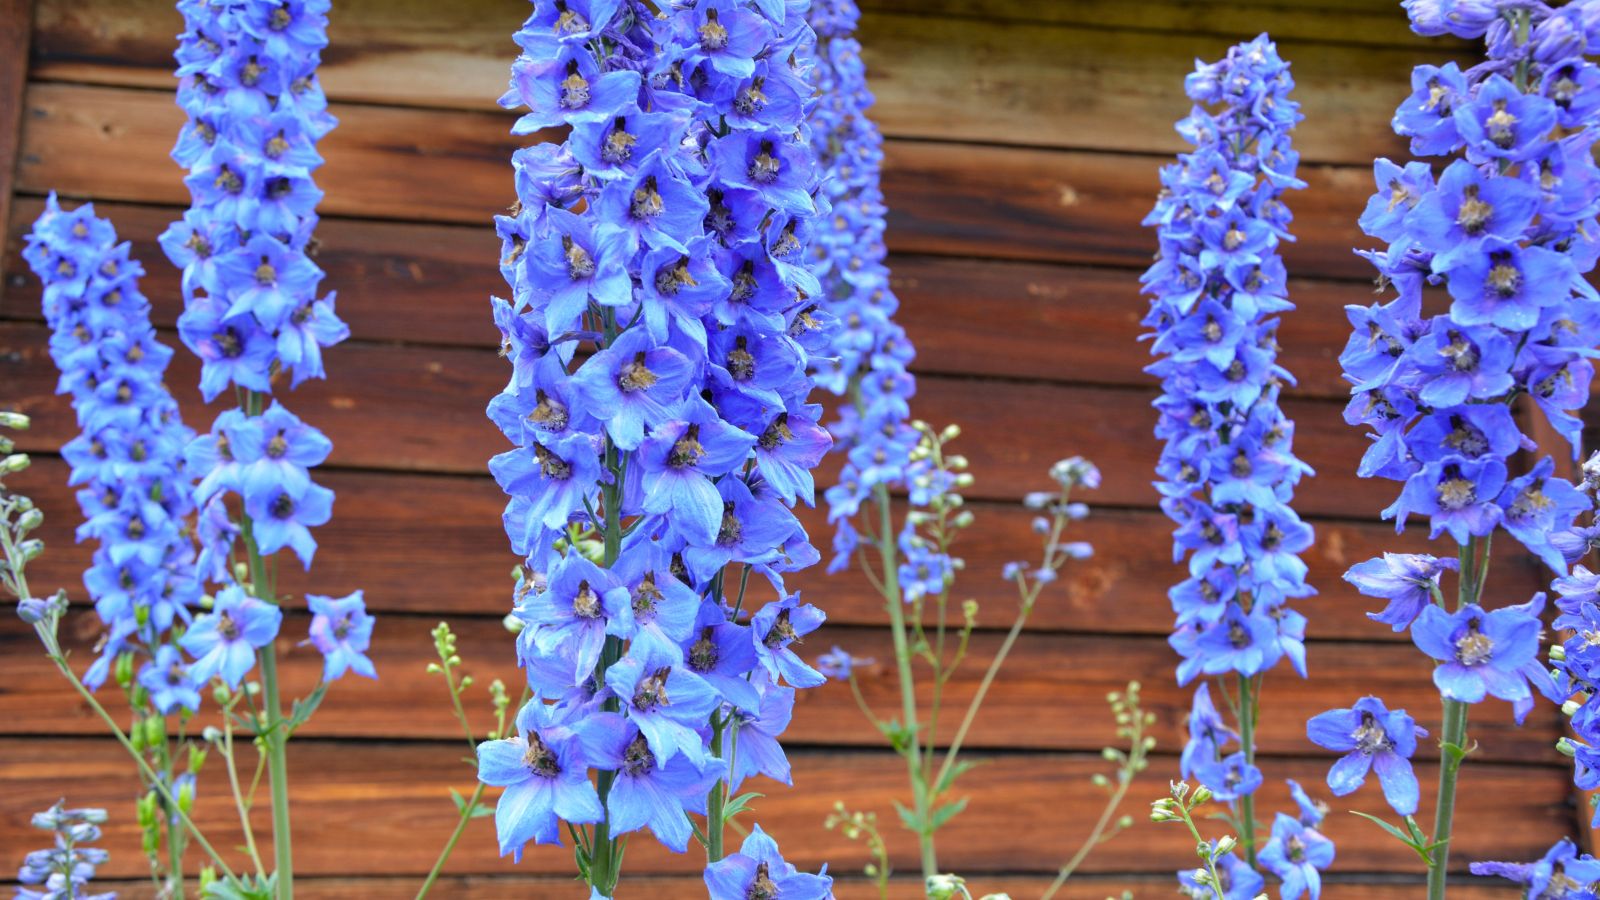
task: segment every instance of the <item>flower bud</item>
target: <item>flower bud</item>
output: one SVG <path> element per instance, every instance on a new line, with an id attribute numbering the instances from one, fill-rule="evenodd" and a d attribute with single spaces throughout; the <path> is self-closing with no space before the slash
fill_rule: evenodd
<path id="1" fill-rule="evenodd" d="M 929 900 L 950 900 L 959 893 L 965 894 L 964 885 L 964 879 L 954 874 L 938 874 L 928 876 L 926 883 L 926 895 Z"/>
<path id="2" fill-rule="evenodd" d="M 1199 785 L 1195 790 L 1192 796 L 1192 804 L 1197 805 L 1209 802 L 1214 796 L 1212 791 L 1204 785 Z"/>
<path id="3" fill-rule="evenodd" d="M 130 687 L 134 678 L 134 654 L 125 652 L 117 656 L 114 665 L 114 675 L 117 684 L 126 690 Z"/>
<path id="4" fill-rule="evenodd" d="M 19 601 L 17 612 L 19 617 L 28 624 L 36 624 L 45 620 L 49 614 L 49 606 L 46 601 L 35 598 L 29 598 Z"/>
<path id="5" fill-rule="evenodd" d="M 36 539 L 31 539 L 22 542 L 16 546 L 22 563 L 31 562 L 42 554 L 45 548 L 43 541 Z"/>
<path id="6" fill-rule="evenodd" d="M 1237 839 L 1231 835 L 1225 835 L 1216 841 L 1216 854 L 1219 856 L 1225 855 L 1232 851 L 1237 845 Z"/>
<path id="7" fill-rule="evenodd" d="M 27 430 L 31 424 L 30 418 L 26 415 L 18 412 L 10 411 L 0 412 L 0 427 L 10 428 L 16 430 Z"/>
<path id="8" fill-rule="evenodd" d="M 16 526 L 19 533 L 27 533 L 39 527 L 44 519 L 43 512 L 37 508 L 32 508 L 21 514 L 16 521 Z"/>
<path id="9" fill-rule="evenodd" d="M 7 474 L 18 473 L 27 469 L 32 462 L 26 453 L 13 453 L 0 460 L 0 474 Z"/>

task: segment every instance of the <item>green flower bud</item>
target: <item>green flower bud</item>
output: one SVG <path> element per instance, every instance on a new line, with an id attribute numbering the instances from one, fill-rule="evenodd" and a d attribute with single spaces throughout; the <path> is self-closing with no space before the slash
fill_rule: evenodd
<path id="1" fill-rule="evenodd" d="M 20 431 L 29 429 L 31 423 L 30 418 L 24 414 L 12 411 L 0 412 L 0 426 Z"/>

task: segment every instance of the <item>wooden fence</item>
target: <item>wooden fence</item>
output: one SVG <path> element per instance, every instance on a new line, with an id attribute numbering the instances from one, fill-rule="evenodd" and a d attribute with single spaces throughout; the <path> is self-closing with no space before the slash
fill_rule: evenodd
<path id="1" fill-rule="evenodd" d="M 1156 455 L 1137 278 L 1155 243 L 1138 222 L 1155 197 L 1157 166 L 1182 146 L 1170 125 L 1189 108 L 1181 84 L 1195 57 L 1217 58 L 1230 43 L 1268 29 L 1292 64 L 1307 121 L 1296 133 L 1309 189 L 1290 197 L 1299 241 L 1285 248 L 1297 310 L 1282 328 L 1283 361 L 1301 380 L 1285 404 L 1298 423 L 1297 450 L 1320 474 L 1302 486 L 1295 504 L 1319 530 L 1311 563 L 1310 680 L 1279 671 L 1267 683 L 1261 740 L 1267 810 L 1286 805 L 1285 776 L 1318 789 L 1331 758 L 1305 742 L 1303 719 L 1371 691 L 1431 722 L 1438 714 L 1426 659 L 1363 613 L 1373 605 L 1339 580 L 1345 567 L 1386 549 L 1419 549 L 1425 533 L 1398 536 L 1376 517 L 1397 487 L 1353 477 L 1365 439 L 1341 420 L 1344 391 L 1335 358 L 1348 333 L 1342 307 L 1371 296 L 1368 266 L 1353 255 L 1374 155 L 1404 155 L 1387 123 L 1415 64 L 1466 52 L 1463 45 L 1415 38 L 1392 1 L 865 0 L 861 35 L 885 135 L 890 256 L 904 323 L 919 348 L 917 416 L 961 425 L 976 481 L 962 592 L 981 600 L 983 630 L 948 702 L 965 702 L 1015 606 L 998 566 L 1034 545 L 1019 497 L 1047 485 L 1048 464 L 1073 453 L 1098 461 L 1106 479 L 1077 535 L 1097 548 L 1046 596 L 968 743 L 989 762 L 964 778 L 971 806 L 943 836 L 942 862 L 987 889 L 1033 896 L 1093 820 L 1100 747 L 1115 741 L 1103 695 L 1137 677 L 1158 720 L 1159 755 L 1127 804 L 1139 825 L 1091 857 L 1070 898 L 1170 892 L 1170 872 L 1193 860 L 1187 835 L 1143 822 L 1145 807 L 1175 774 L 1189 692 L 1173 685 L 1166 588 L 1179 577 L 1150 482 Z M 362 587 L 381 618 L 374 650 L 381 682 L 342 682 L 291 749 L 297 856 L 307 897 L 410 897 L 454 819 L 446 788 L 469 789 L 473 777 L 438 679 L 423 676 L 433 623 L 449 617 L 478 682 L 517 676 L 505 631 L 512 559 L 498 521 L 503 499 L 484 463 L 504 442 L 480 411 L 505 378 L 486 297 L 502 290 L 490 217 L 512 201 L 510 116 L 495 109 L 527 3 L 516 0 L 338 0 L 322 74 L 341 126 L 325 139 L 320 257 L 353 338 L 327 355 L 331 378 L 296 391 L 292 406 L 336 443 L 323 477 L 339 494 L 312 579 L 285 574 L 286 588 L 336 594 Z M 0 0 L 0 404 L 35 416 L 24 442 L 39 462 L 17 482 L 49 515 L 34 584 L 78 586 L 89 552 L 70 540 L 78 515 L 56 450 L 75 429 L 48 358 L 36 284 L 17 254 L 47 191 L 96 202 L 151 271 L 143 285 L 172 344 L 179 280 L 154 240 L 189 200 L 169 151 L 180 122 L 169 69 L 180 16 L 161 0 Z M 0 862 L 9 865 L 37 841 L 26 816 L 59 798 L 111 807 L 106 874 L 142 897 L 129 764 L 49 669 L 21 622 L 0 616 Z M 831 862 L 843 898 L 865 897 L 862 850 L 821 825 L 836 798 L 880 813 L 902 871 L 914 870 L 914 842 L 892 827 L 902 772 L 840 685 L 803 693 L 788 738 L 797 787 L 770 786 L 758 815 L 801 866 Z M 1541 704 L 1519 730 L 1504 703 L 1477 710 L 1453 866 L 1487 856 L 1531 859 L 1582 822 L 1565 763 L 1550 747 L 1561 729 L 1555 709 Z M 1330 897 L 1416 897 L 1417 859 L 1345 808 L 1381 811 L 1376 790 L 1337 802 L 1327 830 L 1340 844 Z M 497 859 L 490 823 L 480 819 L 462 842 L 441 897 L 574 896 L 566 850 L 532 849 L 521 866 Z M 864 580 L 813 572 L 796 580 L 831 617 L 814 650 L 836 643 L 859 655 L 890 658 L 882 610 Z M 639 839 L 628 857 L 633 896 L 698 897 L 698 856 L 674 856 Z M 1523 552 L 1501 541 L 1494 600 L 1523 600 L 1543 578 Z M 238 840 L 224 785 L 205 779 L 196 818 L 225 845 Z M 291 645 L 305 619 L 291 616 L 284 629 L 286 691 L 309 690 L 321 659 Z M 180 352 L 169 377 L 192 425 L 205 426 L 193 359 Z M 868 702 L 893 707 L 892 675 L 879 666 L 864 679 Z M 96 626 L 81 613 L 67 627 L 83 660 Z M 827 545 L 823 514 L 803 515 L 816 543 Z M 1426 807 L 1435 766 L 1420 762 Z M 911 878 L 896 881 L 896 897 L 918 895 Z"/>

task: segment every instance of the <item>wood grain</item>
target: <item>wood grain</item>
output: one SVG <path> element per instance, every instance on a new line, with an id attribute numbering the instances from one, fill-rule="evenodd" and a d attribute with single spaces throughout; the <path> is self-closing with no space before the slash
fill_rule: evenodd
<path id="1" fill-rule="evenodd" d="M 26 83 L 28 78 L 29 50 L 33 32 L 33 0 L 0 0 L 0 229 L 10 230 L 12 196 L 15 184 Z M 0 279 L 4 278 L 9 262 L 0 260 Z"/>
<path id="2" fill-rule="evenodd" d="M 1163 157 L 891 140 L 886 147 L 884 186 L 890 211 L 888 237 L 892 251 L 1144 268 L 1154 252 L 1154 235 L 1139 224 L 1154 202 Z M 509 118 L 493 114 L 334 104 L 342 124 L 322 142 L 328 164 L 316 174 L 327 195 L 319 209 L 324 215 L 469 224 L 491 236 L 490 219 L 513 201 L 509 154 L 524 141 L 508 135 Z M 57 189 L 65 196 L 182 205 L 190 201 L 178 168 L 167 156 L 182 118 L 169 93 L 36 82 L 29 89 L 17 188 L 38 195 Z M 1357 166 L 1304 166 L 1308 189 L 1290 197 L 1298 241 L 1284 247 L 1285 261 L 1295 275 L 1370 280 L 1372 269 L 1350 249 L 1371 244 L 1354 224 L 1372 191 L 1370 163 Z"/>
<path id="3" fill-rule="evenodd" d="M 1192 10 L 1188 16 L 1214 23 L 1208 30 L 1188 30 L 1181 16 L 1160 31 L 1106 27 L 1118 23 L 1051 16 L 935 15 L 920 8 L 903 12 L 869 8 L 862 20 L 860 36 L 876 97 L 875 115 L 886 133 L 896 137 L 1131 152 L 1175 152 L 1183 146 L 1170 125 L 1191 107 L 1180 87 L 1195 58 L 1218 58 L 1234 40 L 1251 38 L 1265 27 L 1240 9 L 1223 20 Z M 515 51 L 508 38 L 527 13 L 520 0 L 475 0 L 446 4 L 415 0 L 350 0 L 334 11 L 321 76 L 331 96 L 340 101 L 493 110 Z M 1280 40 L 1280 52 L 1292 63 L 1306 120 L 1297 130 L 1296 143 L 1305 160 L 1359 164 L 1404 149 L 1387 125 L 1395 105 L 1408 93 L 1409 71 L 1420 55 L 1446 57 L 1453 46 L 1395 48 L 1292 38 Z M 40 13 L 40 78 L 165 88 L 171 86 L 173 36 L 181 24 L 169 6 L 156 0 L 47 0 Z M 1394 9 L 1382 25 L 1368 19 L 1369 30 L 1409 38 L 1403 14 Z"/>
<path id="4" fill-rule="evenodd" d="M 416 876 L 426 871 L 455 816 L 446 788 L 471 788 L 472 776 L 459 743 L 415 742 L 404 729 L 387 741 L 297 741 L 290 746 L 298 873 L 307 876 Z M 1106 765 L 1097 755 L 1053 754 L 993 755 L 958 782 L 971 804 L 942 842 L 941 865 L 971 877 L 1049 873 L 1080 837 L 1102 801 L 1086 780 Z M 130 763 L 111 739 L 0 739 L 0 847 L 27 848 L 36 840 L 26 815 L 59 799 L 63 785 L 71 785 L 71 804 L 109 807 L 107 878 L 143 875 L 132 818 Z M 842 872 L 853 869 L 861 851 L 821 824 L 837 798 L 878 813 L 880 822 L 892 823 L 891 799 L 900 792 L 903 766 L 890 752 L 796 751 L 790 755 L 798 790 L 769 786 L 752 819 L 780 838 L 790 862 L 814 870 L 826 860 Z M 1470 860 L 1489 858 L 1535 859 L 1573 824 L 1564 770 L 1478 763 L 1465 768 L 1452 866 L 1464 871 Z M 1085 872 L 1170 871 L 1192 860 L 1193 842 L 1182 828 L 1154 826 L 1142 817 L 1149 800 L 1163 795 L 1174 764 L 1170 757 L 1156 760 L 1130 791 L 1127 808 L 1136 821 L 1132 833 L 1105 845 L 1087 861 Z M 1340 872 L 1416 873 L 1416 856 L 1370 824 L 1340 811 L 1326 829 L 1339 844 Z M 550 847 L 531 848 L 519 867 L 497 858 L 490 819 L 474 821 L 447 870 L 449 874 L 564 874 L 571 871 L 571 851 Z M 194 819 L 219 848 L 238 844 L 237 817 L 229 803 L 220 765 L 203 772 Z M 1316 786 L 1327 770 L 1327 759 L 1278 760 L 1260 795 L 1264 811 L 1291 808 L 1283 777 Z M 648 839 L 630 841 L 627 870 L 634 874 L 699 872 L 703 855 L 672 855 Z M 1378 814 L 1387 810 L 1380 793 L 1371 787 L 1340 801 L 1338 807 Z M 902 868 L 914 860 L 914 843 L 892 834 L 891 862 Z M 1430 808 L 1435 766 L 1418 764 L 1424 808 Z"/>

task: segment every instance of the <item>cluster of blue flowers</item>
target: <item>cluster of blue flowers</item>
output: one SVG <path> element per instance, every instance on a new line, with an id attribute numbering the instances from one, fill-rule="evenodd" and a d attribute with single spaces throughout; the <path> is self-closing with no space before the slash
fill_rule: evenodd
<path id="1" fill-rule="evenodd" d="M 816 383 L 835 394 L 851 398 L 828 428 L 847 457 L 835 484 L 824 491 L 835 532 L 830 573 L 848 568 L 860 541 L 852 520 L 879 488 L 907 489 L 916 507 L 939 488 L 927 482 L 938 477 L 928 459 L 914 456 L 921 436 L 911 425 L 909 403 L 917 385 L 909 369 L 916 349 L 894 317 L 899 303 L 891 287 L 884 238 L 886 208 L 880 184 L 883 155 L 881 134 L 867 112 L 875 100 L 866 83 L 860 44 L 855 35 L 860 13 L 854 0 L 815 0 L 809 16 L 819 42 L 813 79 L 818 95 L 811 121 L 813 146 L 826 173 L 822 183 L 834 215 L 819 229 L 814 246 L 814 270 L 822 283 L 825 310 L 838 321 L 826 358 L 815 361 Z M 918 536 L 909 518 L 899 536 L 903 598 L 909 603 L 924 593 L 939 593 L 952 569 L 951 560 Z"/>
<path id="2" fill-rule="evenodd" d="M 162 247 L 183 273 L 184 311 L 178 321 L 179 336 L 201 360 L 201 394 L 210 402 L 232 385 L 241 403 L 218 416 L 209 432 L 186 446 L 187 470 L 200 481 L 195 489 L 201 577 L 222 585 L 210 614 L 198 618 L 181 643 L 197 659 L 192 673 L 202 681 L 216 675 L 235 688 L 279 631 L 282 613 L 258 583 L 252 597 L 237 585 L 232 559 L 240 537 L 262 558 L 290 548 L 308 569 L 317 545 L 309 530 L 330 520 L 334 492 L 312 481 L 308 470 L 326 460 L 332 443 L 269 395 L 286 377 L 291 387 L 324 375 L 322 349 L 346 338 L 349 329 L 334 314 L 334 295 L 318 296 L 323 273 L 308 256 L 321 193 L 310 175 L 322 162 L 315 143 L 336 125 L 315 74 L 326 39 L 328 0 L 181 0 L 186 29 L 180 36 L 177 102 L 188 118 L 171 155 L 188 170 L 192 207 L 161 236 Z M 335 679 L 350 668 L 373 675 L 364 655 L 372 627 L 358 592 L 340 602 L 334 620 L 313 624 L 313 643 L 327 656 L 326 677 Z"/>
<path id="3" fill-rule="evenodd" d="M 102 849 L 83 846 L 101 839 L 100 826 L 108 819 L 104 809 L 67 809 L 63 802 L 58 802 L 49 809 L 34 815 L 31 823 L 33 827 L 54 833 L 54 846 L 28 853 L 18 875 L 21 886 L 16 889 L 15 900 L 116 900 L 116 892 L 92 893 L 88 888 L 97 868 L 108 859 L 108 853 Z"/>
<path id="4" fill-rule="evenodd" d="M 1176 672 L 1181 685 L 1201 676 L 1236 676 L 1240 685 L 1239 728 L 1231 728 L 1219 713 L 1206 683 L 1196 690 L 1181 772 L 1200 781 L 1221 801 L 1248 799 L 1263 782 L 1250 745 L 1255 707 L 1250 691 L 1261 675 L 1285 658 L 1305 676 L 1304 619 L 1288 602 L 1314 593 L 1299 555 L 1312 544 L 1313 532 L 1289 506 L 1295 486 L 1310 470 L 1292 452 L 1293 424 L 1279 408 L 1280 390 L 1293 379 L 1277 362 L 1277 315 L 1291 309 L 1278 244 L 1291 238 L 1284 191 L 1302 187 L 1289 134 L 1302 117 L 1289 95 L 1294 80 L 1267 35 L 1235 46 L 1216 64 L 1199 63 L 1184 85 L 1195 105 L 1176 130 L 1196 148 L 1162 170 L 1162 194 L 1144 224 L 1158 227 L 1160 254 L 1141 280 L 1152 304 L 1144 323 L 1153 330 L 1152 352 L 1161 358 L 1146 369 L 1163 380 L 1156 435 L 1166 441 L 1157 470 L 1163 509 L 1175 523 L 1174 562 L 1187 560 L 1188 578 L 1169 591 L 1177 621 L 1169 643 L 1183 657 Z M 1316 884 L 1287 861 L 1263 848 L 1259 860 L 1283 880 L 1287 897 L 1298 895 L 1292 885 Z M 1244 868 L 1230 880 L 1242 886 L 1260 882 L 1246 864 L 1219 860 L 1219 872 Z"/>
<path id="5" fill-rule="evenodd" d="M 173 666 L 172 628 L 187 622 L 200 595 L 195 549 L 186 522 L 193 512 L 192 481 L 186 473 L 182 451 L 192 436 L 162 380 L 173 351 L 158 340 L 150 321 L 150 305 L 137 286 L 143 270 L 107 220 L 96 217 L 91 204 L 65 212 L 52 194 L 27 239 L 23 255 L 43 283 L 43 310 L 52 330 L 50 353 L 61 372 L 57 392 L 70 395 L 82 433 L 62 448 L 85 520 L 77 531 L 78 539 L 99 541 L 83 580 L 105 629 L 101 653 L 83 679 L 93 688 L 102 684 L 125 652 L 142 657 L 141 684 L 171 683 L 179 693 L 151 692 L 159 711 L 197 707 L 192 681 L 182 665 Z"/>
<path id="6" fill-rule="evenodd" d="M 1512 402 L 1526 394 L 1553 429 L 1578 447 L 1582 424 L 1571 412 L 1585 404 L 1591 383 L 1593 346 L 1600 341 L 1600 297 L 1585 279 L 1600 255 L 1600 175 L 1592 155 L 1600 121 L 1600 72 L 1584 56 L 1600 49 L 1600 23 L 1581 2 L 1554 9 L 1541 2 L 1406 3 L 1415 33 L 1486 40 L 1487 60 L 1473 67 L 1419 65 L 1392 122 L 1417 157 L 1445 157 L 1445 163 L 1375 161 L 1376 191 L 1359 221 L 1365 233 L 1387 245 L 1365 253 L 1394 299 L 1347 309 L 1354 332 L 1339 359 L 1353 388 L 1345 420 L 1369 429 L 1372 440 L 1358 474 L 1403 482 L 1399 497 L 1384 513 L 1402 530 L 1411 514 L 1428 517 L 1433 539 L 1447 534 L 1459 558 L 1393 553 L 1355 565 L 1344 577 L 1364 594 L 1387 601 L 1371 618 L 1409 636 L 1436 663 L 1432 679 L 1446 703 L 1441 794 L 1452 794 L 1468 707 L 1492 696 L 1510 702 L 1519 724 L 1532 707 L 1535 690 L 1557 703 L 1593 687 L 1592 650 L 1580 635 L 1552 654 L 1561 668 L 1555 679 L 1538 658 L 1545 596 L 1491 610 L 1482 607 L 1490 537 L 1501 528 L 1560 576 L 1593 548 L 1600 529 L 1576 523 L 1593 505 L 1590 493 L 1554 475 L 1555 462 L 1546 455 L 1521 476 L 1511 472 L 1512 456 L 1539 450 L 1513 419 Z M 1368 696 L 1353 707 L 1316 716 L 1307 729 L 1314 742 L 1347 755 L 1328 773 L 1335 794 L 1350 793 L 1375 769 L 1389 804 L 1404 817 L 1416 812 L 1418 790 L 1408 761 L 1422 732 L 1408 715 Z M 1505 875 L 1532 886 L 1528 896 L 1580 896 L 1545 887 L 1596 880 L 1568 845 L 1533 865 L 1479 864 L 1474 872 Z M 1600 584 L 1581 566 L 1555 582 L 1563 612 L 1556 626 L 1588 630 L 1600 621 L 1590 602 Z M 1567 744 L 1577 752 L 1579 784 L 1596 785 L 1588 744 Z M 1573 723 L 1586 742 L 1600 736 L 1594 712 L 1584 706 Z M 1447 608 L 1441 582 L 1445 571 L 1455 572 L 1457 601 Z M 1552 873 L 1566 864 L 1572 877 Z"/>
<path id="7" fill-rule="evenodd" d="M 480 745 L 480 779 L 506 789 L 495 810 L 501 852 L 520 857 L 526 842 L 559 843 L 563 820 L 579 841 L 583 875 L 596 891 L 609 896 L 617 880 L 616 837 L 646 828 L 672 850 L 685 851 L 693 830 L 687 812 L 708 815 L 707 840 L 718 845 L 726 792 L 757 773 L 788 783 L 789 766 L 776 740 L 789 722 L 795 690 L 824 680 L 795 653 L 799 640 L 822 624 L 823 613 L 784 590 L 784 576 L 820 558 L 789 506 L 814 500 L 813 469 L 830 444 L 809 396 L 808 362 L 826 343 L 819 282 L 809 267 L 811 242 L 827 209 L 805 128 L 812 33 L 793 3 L 704 0 L 654 10 L 638 0 L 535 0 L 502 105 L 525 108 L 514 133 L 570 125 L 566 139 L 520 149 L 513 157 L 519 202 L 512 214 L 497 218 L 502 270 L 514 299 L 492 301 L 512 376 L 487 413 L 516 447 L 491 459 L 489 469 L 510 498 L 503 520 L 513 548 L 527 559 L 516 593 L 517 651 L 535 696 L 516 716 L 517 736 Z M 753 867 L 708 869 L 712 896 L 731 896 L 727 883 L 767 891 L 785 875 L 770 847 Z M 751 614 L 745 595 L 752 571 L 770 581 L 779 598 Z"/>

